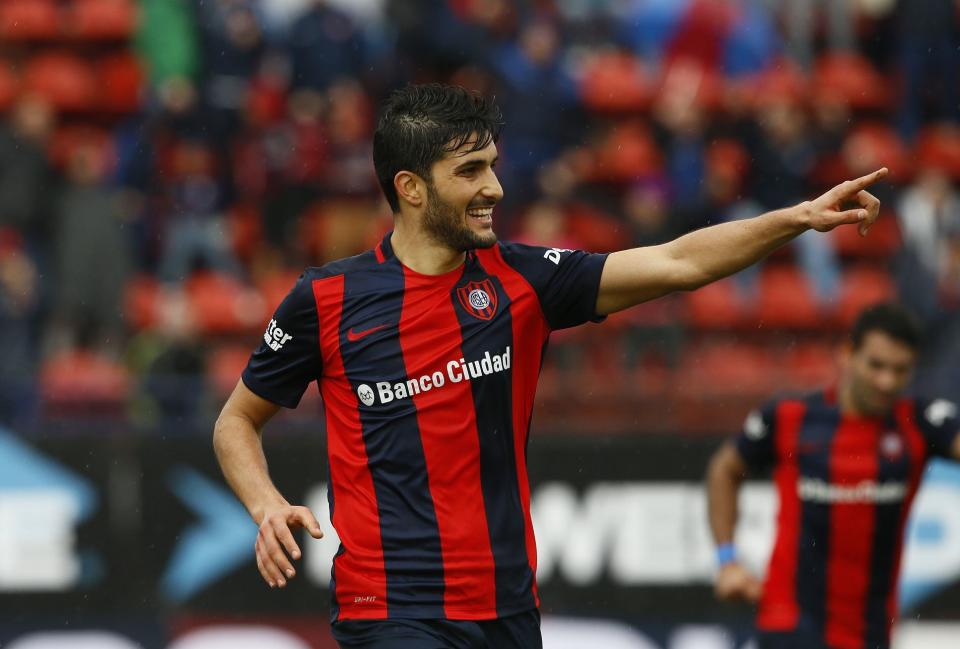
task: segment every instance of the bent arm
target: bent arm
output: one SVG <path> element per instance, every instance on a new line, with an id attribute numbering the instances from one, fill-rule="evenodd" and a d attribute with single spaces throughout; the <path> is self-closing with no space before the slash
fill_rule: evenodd
<path id="1" fill-rule="evenodd" d="M 261 524 L 265 512 L 271 508 L 288 504 L 271 480 L 262 446 L 261 431 L 266 422 L 279 410 L 278 406 L 254 393 L 240 380 L 225 405 L 215 424 L 213 442 L 218 461 L 228 483 L 249 512 L 257 525 Z"/>
<path id="2" fill-rule="evenodd" d="M 707 470 L 706 483 L 708 502 L 708 515 L 712 534 L 717 545 L 732 543 L 738 515 L 738 499 L 739 491 L 747 473 L 747 467 L 733 443 L 725 443 L 712 457 Z"/>
<path id="3" fill-rule="evenodd" d="M 727 276 L 759 261 L 776 249 L 807 230 L 828 231 L 842 224 L 859 224 L 862 235 L 878 217 L 880 202 L 864 189 L 887 174 L 884 168 L 859 179 L 842 183 L 814 200 L 749 219 L 721 224 L 699 230 L 662 245 L 625 250 L 611 254 L 606 261 L 601 278 L 597 301 L 597 314 L 606 315 L 678 290 L 692 290 Z M 860 206 L 853 209 L 841 210 L 841 205 L 854 200 Z"/>

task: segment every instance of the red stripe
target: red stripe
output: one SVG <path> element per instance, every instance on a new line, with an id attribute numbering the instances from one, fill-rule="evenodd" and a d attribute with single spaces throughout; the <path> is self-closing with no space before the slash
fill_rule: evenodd
<path id="1" fill-rule="evenodd" d="M 382 249 L 382 241 L 376 245 L 375 249 L 375 253 L 378 263 L 383 263 L 385 260 L 385 256 Z"/>
<path id="2" fill-rule="evenodd" d="M 833 503 L 830 509 L 829 553 L 826 570 L 825 639 L 829 645 L 846 649 L 863 649 L 865 637 L 867 597 L 870 583 L 876 504 L 871 502 Z M 838 427 L 830 451 L 830 484 L 852 489 L 863 482 L 877 482 L 879 470 L 877 451 L 879 440 L 879 424 L 870 420 L 845 417 Z"/>
<path id="3" fill-rule="evenodd" d="M 801 509 L 797 491 L 799 472 L 796 452 L 799 433 L 806 410 L 806 403 L 787 400 L 777 410 L 774 431 L 778 458 L 774 477 L 780 499 L 777 538 L 768 568 L 756 625 L 762 629 L 772 631 L 794 630 L 799 620 L 799 608 L 796 596 L 796 578 Z"/>
<path id="4" fill-rule="evenodd" d="M 895 416 L 900 430 L 906 437 L 906 446 L 910 461 L 908 491 L 904 501 L 899 523 L 897 527 L 897 538 L 890 582 L 891 586 L 887 604 L 888 637 L 891 630 L 893 622 L 898 615 L 898 586 L 905 530 L 912 502 L 918 489 L 927 460 L 928 451 L 925 438 L 914 421 L 915 403 L 911 400 L 905 400 L 898 403 L 895 410 Z"/>
<path id="5" fill-rule="evenodd" d="M 488 619 L 496 617 L 496 591 L 495 568 L 484 504 L 480 472 L 480 449 L 471 384 L 468 380 L 453 382 L 447 374 L 444 389 L 427 391 L 411 396 L 415 407 L 440 537 L 445 583 L 444 608 L 447 617 L 453 619 Z M 460 344 L 462 330 L 449 295 L 458 276 L 453 274 L 448 282 L 416 274 L 404 268 L 406 285 L 399 329 L 399 338 L 408 379 L 439 372 L 447 373 L 446 365 L 437 366 L 438 341 L 443 341 L 444 362 L 457 361 L 463 356 Z"/>
<path id="6" fill-rule="evenodd" d="M 341 275 L 312 282 L 320 326 L 320 343 L 324 370 L 320 385 L 326 416 L 330 473 L 330 487 L 334 495 L 333 523 L 345 551 L 333 560 L 336 583 L 335 597 L 340 608 L 339 619 L 382 619 L 388 617 L 386 580 L 377 500 L 364 442 L 357 398 L 345 373 L 341 354 L 339 334 L 345 279 Z"/>
<path id="7" fill-rule="evenodd" d="M 512 399 L 514 446 L 518 483 L 524 517 L 526 547 L 529 565 L 534 576 L 533 593 L 536 605 L 541 605 L 536 581 L 537 561 L 536 543 L 530 510 L 530 488 L 527 470 L 526 453 L 530 424 L 541 363 L 543 347 L 549 337 L 550 331 L 535 290 L 521 274 L 506 263 L 501 254 L 499 246 L 495 246 L 491 249 L 478 251 L 478 257 L 488 273 L 498 276 L 510 302 L 514 356 L 512 368 Z"/>

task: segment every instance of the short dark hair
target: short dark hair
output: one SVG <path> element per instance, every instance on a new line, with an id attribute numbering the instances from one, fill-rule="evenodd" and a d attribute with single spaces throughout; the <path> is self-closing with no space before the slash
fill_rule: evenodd
<path id="1" fill-rule="evenodd" d="M 470 151 L 479 151 L 499 138 L 502 121 L 501 112 L 493 101 L 458 86 L 426 84 L 407 86 L 393 92 L 386 102 L 374 135 L 373 146 L 374 165 L 379 182 L 392 211 L 399 212 L 399 201 L 393 179 L 400 170 L 412 171 L 431 183 L 431 166 L 447 153 L 457 150 L 475 137 Z"/>
<path id="2" fill-rule="evenodd" d="M 895 303 L 882 303 L 868 307 L 861 312 L 853 326 L 850 336 L 853 349 L 858 349 L 862 344 L 867 334 L 873 331 L 879 331 L 905 344 L 915 351 L 920 347 L 922 333 L 920 325 L 913 315 L 904 307 Z"/>

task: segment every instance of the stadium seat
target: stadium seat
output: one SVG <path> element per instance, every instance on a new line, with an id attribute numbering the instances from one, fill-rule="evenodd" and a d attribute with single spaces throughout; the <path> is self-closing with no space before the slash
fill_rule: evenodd
<path id="1" fill-rule="evenodd" d="M 687 294 L 687 306 L 690 324 L 696 328 L 710 330 L 722 330 L 732 328 L 742 324 L 747 310 L 738 291 L 732 279 L 723 279 L 700 288 Z"/>
<path id="2" fill-rule="evenodd" d="M 57 3 L 53 0 L 2 0 L 0 4 L 0 41 L 7 41 L 12 42 L 38 40 L 54 40 L 59 36 L 61 27 L 61 16 Z"/>
<path id="3" fill-rule="evenodd" d="M 119 414 L 125 407 L 130 385 L 128 373 L 122 365 L 89 350 L 75 349 L 58 354 L 45 361 L 39 371 L 39 390 L 44 410 L 49 414 Z"/>
<path id="4" fill-rule="evenodd" d="M 876 122 L 860 124 L 853 128 L 843 144 L 843 157 L 850 176 L 859 176 L 883 166 L 888 167 L 890 173 L 888 181 L 899 182 L 908 178 L 912 172 L 912 162 L 911 155 L 901 138 L 890 125 Z M 834 182 L 840 182 L 848 178 L 839 178 Z"/>
<path id="5" fill-rule="evenodd" d="M 848 327 L 852 324 L 861 311 L 868 306 L 893 299 L 896 293 L 894 282 L 889 272 L 871 266 L 863 265 L 845 271 L 843 276 L 838 316 L 843 326 Z"/>
<path id="6" fill-rule="evenodd" d="M 915 155 L 918 167 L 926 167 L 939 169 L 949 174 L 956 180 L 960 180 L 960 127 L 952 124 L 937 124 L 926 128 L 921 131 L 917 141 Z"/>
<path id="7" fill-rule="evenodd" d="M 231 393 L 248 361 L 257 341 L 253 341 L 250 345 L 224 345 L 216 347 L 208 357 L 207 368 L 207 381 L 214 391 L 218 398 L 223 398 Z"/>
<path id="8" fill-rule="evenodd" d="M 161 296 L 161 288 L 159 282 L 151 275 L 138 275 L 129 280 L 125 288 L 124 301 L 124 312 L 125 318 L 132 328 L 136 330 L 148 329 L 156 325 L 159 319 Z"/>
<path id="9" fill-rule="evenodd" d="M 260 326 L 264 321 L 264 304 L 258 293 L 229 276 L 210 272 L 201 272 L 193 275 L 185 281 L 184 286 L 193 319 L 200 331 L 205 334 L 233 334 L 252 331 Z"/>
<path id="10" fill-rule="evenodd" d="M 75 38 L 87 40 L 124 40 L 130 38 L 137 24 L 137 8 L 131 0 L 73 0 L 67 13 L 69 34 Z"/>
<path id="11" fill-rule="evenodd" d="M 837 373 L 837 364 L 836 347 L 832 343 L 821 341 L 806 341 L 784 347 L 778 344 L 777 352 L 783 363 L 783 390 L 802 391 L 818 389 L 836 381 Z"/>
<path id="12" fill-rule="evenodd" d="M 103 58 L 97 65 L 100 105 L 103 110 L 119 113 L 131 113 L 137 111 L 143 102 L 141 94 L 144 82 L 144 74 L 136 57 L 128 53 Z"/>
<path id="13" fill-rule="evenodd" d="M 0 60 L 0 111 L 3 111 L 10 107 L 19 92 L 19 80 L 15 71 L 8 65 Z"/>
<path id="14" fill-rule="evenodd" d="M 59 109 L 69 111 L 85 111 L 95 108 L 98 102 L 97 93 L 97 78 L 91 66 L 82 57 L 64 52 L 52 52 L 38 55 L 28 62 L 24 75 L 24 85 L 27 90 L 41 95 Z"/>
<path id="15" fill-rule="evenodd" d="M 99 151 L 112 158 L 113 154 L 112 147 L 113 142 L 108 131 L 90 124 L 82 123 L 60 127 L 51 137 L 48 144 L 48 152 L 51 162 L 56 166 L 63 168 L 80 146 L 94 145 Z"/>
<path id="16" fill-rule="evenodd" d="M 822 326 L 821 314 L 806 276 L 797 268 L 789 265 L 765 266 L 760 279 L 757 319 L 761 326 L 768 329 L 788 328 L 795 329 L 814 329 Z"/>
<path id="17" fill-rule="evenodd" d="M 599 112 L 625 112 L 641 110 L 649 105 L 653 90 L 648 71 L 639 59 L 625 52 L 603 52 L 594 56 L 585 64 L 579 90 L 585 106 L 591 110 Z"/>
<path id="18" fill-rule="evenodd" d="M 703 342 L 692 346 L 685 354 L 677 374 L 677 390 L 683 394 L 693 394 L 708 397 L 742 393 L 756 394 L 768 390 L 777 383 L 779 372 L 779 362 L 766 346 L 736 341 Z"/>
<path id="19" fill-rule="evenodd" d="M 816 95 L 827 97 L 832 100 L 839 101 L 854 109 L 881 110 L 888 108 L 889 96 L 889 83 L 870 63 L 864 56 L 852 53 L 828 53 L 818 60 L 815 67 L 812 87 Z"/>
<path id="20" fill-rule="evenodd" d="M 272 313 L 294 286 L 302 271 L 281 269 L 268 274 L 256 282 L 256 287 L 264 303 L 265 307 L 267 313 Z"/>
<path id="21" fill-rule="evenodd" d="M 789 60 L 781 60 L 772 65 L 766 70 L 750 79 L 748 83 L 748 88 L 751 93 L 751 103 L 756 106 L 763 106 L 780 101 L 802 102 L 806 99 L 809 88 L 809 80 L 801 68 Z"/>
<path id="22" fill-rule="evenodd" d="M 661 157 L 659 149 L 648 130 L 643 124 L 636 122 L 629 122 L 614 127 L 595 149 L 591 167 L 586 175 L 593 181 L 619 184 L 631 182 L 641 177 L 649 175 L 661 168 Z"/>
<path id="23" fill-rule="evenodd" d="M 898 224 L 895 215 L 889 210 L 882 210 L 880 216 L 865 237 L 860 235 L 857 227 L 843 227 L 837 228 L 830 233 L 837 251 L 841 256 L 879 260 L 890 259 L 896 254 L 900 247 L 901 238 Z"/>

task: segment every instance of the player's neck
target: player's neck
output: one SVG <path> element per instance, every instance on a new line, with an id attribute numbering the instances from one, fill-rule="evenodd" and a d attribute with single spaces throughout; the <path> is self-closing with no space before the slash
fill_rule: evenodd
<path id="1" fill-rule="evenodd" d="M 455 269 L 464 263 L 465 253 L 450 248 L 438 243 L 419 228 L 414 227 L 401 217 L 396 217 L 395 226 L 390 242 L 394 254 L 403 265 L 418 273 L 425 275 L 441 275 Z"/>
<path id="2" fill-rule="evenodd" d="M 864 407 L 856 398 L 853 388 L 849 379 L 841 381 L 837 391 L 837 401 L 841 413 L 847 416 L 861 418 L 882 418 L 886 414 L 876 412 Z"/>

